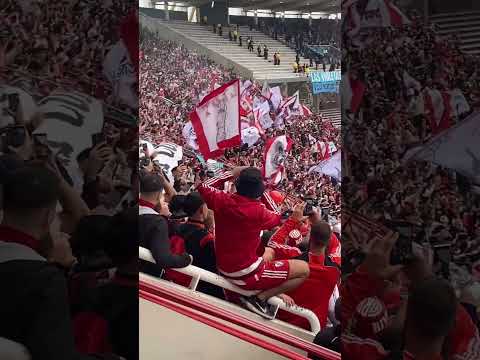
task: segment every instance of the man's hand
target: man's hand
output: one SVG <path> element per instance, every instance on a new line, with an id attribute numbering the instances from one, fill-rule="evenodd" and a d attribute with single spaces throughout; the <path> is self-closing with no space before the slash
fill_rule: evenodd
<path id="1" fill-rule="evenodd" d="M 284 301 L 287 306 L 287 307 L 291 307 L 296 305 L 294 299 L 289 296 L 285 294 L 279 294 L 278 297 Z"/>
<path id="2" fill-rule="evenodd" d="M 56 263 L 66 268 L 70 268 L 76 261 L 76 259 L 73 255 L 69 240 L 69 235 L 59 232 L 61 233 L 52 234 L 52 248 L 49 253 L 48 258 L 50 262 Z"/>
<path id="3" fill-rule="evenodd" d="M 273 261 L 275 258 L 275 252 L 272 248 L 268 247 L 265 247 L 264 253 L 262 257 L 264 261 L 269 262 L 269 261 Z"/>
<path id="4" fill-rule="evenodd" d="M 301 202 L 296 204 L 293 210 L 293 213 L 291 217 L 299 222 L 301 222 L 304 218 L 304 212 L 306 205 L 306 203 L 305 202 Z"/>
<path id="5" fill-rule="evenodd" d="M 383 238 L 378 238 L 371 243 L 368 250 L 364 263 L 365 269 L 372 275 L 386 280 L 393 278 L 403 269 L 403 265 L 390 265 L 390 260 L 391 252 L 399 236 L 399 234 L 390 230 Z"/>
<path id="6" fill-rule="evenodd" d="M 112 156 L 113 152 L 112 148 L 107 146 L 106 142 L 101 142 L 95 146 L 91 151 L 89 156 L 89 160 L 93 162 L 99 163 L 103 164 L 103 163 L 108 161 Z"/>

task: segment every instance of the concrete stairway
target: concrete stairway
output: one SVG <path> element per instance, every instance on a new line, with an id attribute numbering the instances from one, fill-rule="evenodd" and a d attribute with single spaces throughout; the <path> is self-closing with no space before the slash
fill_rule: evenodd
<path id="1" fill-rule="evenodd" d="M 249 31 L 248 27 L 240 27 L 239 31 L 242 36 L 244 46 L 240 47 L 238 43 L 230 42 L 228 38 L 228 28 L 224 27 L 222 37 L 212 32 L 212 27 L 193 23 L 173 21 L 164 24 L 196 42 L 200 45 L 218 53 L 236 63 L 252 71 L 254 79 L 261 80 L 268 80 L 269 82 L 292 81 L 304 81 L 308 78 L 302 74 L 294 74 L 292 66 L 295 60 L 295 51 L 278 41 L 274 40 L 260 32 L 254 31 Z M 262 45 L 266 44 L 269 50 L 269 62 L 257 56 L 256 49 L 258 43 Z M 247 48 L 247 36 L 252 36 L 254 40 L 255 53 L 249 52 Z M 279 51 L 281 60 L 281 66 L 273 66 L 273 54 Z M 301 58 L 301 63 L 308 63 L 308 60 Z"/>
<path id="2" fill-rule="evenodd" d="M 334 127 L 340 128 L 341 126 L 341 110 L 337 108 L 331 108 L 333 109 L 329 109 L 321 110 L 320 113 L 324 117 L 331 120 L 332 123 Z"/>
<path id="3" fill-rule="evenodd" d="M 435 15 L 431 16 L 431 20 L 438 26 L 438 33 L 442 36 L 457 35 L 461 40 L 461 48 L 465 53 L 472 54 L 480 54 L 480 12 L 460 12 L 458 13 L 448 13 Z"/>

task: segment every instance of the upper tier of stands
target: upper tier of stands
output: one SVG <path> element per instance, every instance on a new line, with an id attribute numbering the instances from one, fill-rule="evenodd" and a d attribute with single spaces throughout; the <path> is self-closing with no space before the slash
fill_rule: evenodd
<path id="1" fill-rule="evenodd" d="M 439 35 L 444 36 L 456 35 L 460 38 L 461 42 L 460 48 L 466 53 L 471 54 L 480 54 L 480 12 L 460 12 L 456 13 L 446 13 L 431 16 L 431 20 L 437 25 L 437 31 Z"/>
<path id="2" fill-rule="evenodd" d="M 295 51 L 283 43 L 255 30 L 250 31 L 249 26 L 239 26 L 239 33 L 242 37 L 243 45 L 241 48 L 238 42 L 230 41 L 228 37 L 229 28 L 224 27 L 222 37 L 214 33 L 212 26 L 201 25 L 201 24 L 182 21 L 166 21 L 159 19 L 154 19 L 164 26 L 188 38 L 196 43 L 200 46 L 212 51 L 247 70 L 252 74 L 252 78 L 258 80 L 267 80 L 273 82 L 288 81 L 308 81 L 307 77 L 303 74 L 295 74 L 293 71 L 293 64 L 295 61 L 296 55 Z M 257 56 L 256 49 L 259 44 L 262 46 L 262 56 L 263 54 L 263 46 L 267 44 L 269 61 Z M 249 36 L 253 38 L 254 44 L 254 53 L 249 52 L 247 46 L 247 39 Z M 274 66 L 273 61 L 273 55 L 276 51 L 280 54 L 281 66 Z M 300 64 L 308 64 L 310 60 L 300 57 Z M 232 32 L 234 28 L 232 25 Z"/>

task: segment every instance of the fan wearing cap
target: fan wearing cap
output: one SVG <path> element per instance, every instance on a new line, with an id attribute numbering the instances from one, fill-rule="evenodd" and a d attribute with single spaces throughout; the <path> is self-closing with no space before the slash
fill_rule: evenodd
<path id="1" fill-rule="evenodd" d="M 159 269 L 170 268 L 181 268 L 190 265 L 192 261 L 192 257 L 187 254 L 176 255 L 171 253 L 171 247 L 169 237 L 169 228 L 167 219 L 159 214 L 156 210 L 165 208 L 163 191 L 164 187 L 162 179 L 155 173 L 142 172 L 140 180 L 139 219 L 139 245 L 149 250 L 157 263 L 154 265 L 146 262 L 142 262 L 143 271 L 157 276 L 161 273 Z"/>
<path id="2" fill-rule="evenodd" d="M 288 301 L 284 293 L 297 287 L 309 276 L 308 264 L 300 260 L 287 260 L 271 261 L 271 251 L 260 257 L 256 254 L 261 242 L 260 234 L 262 230 L 269 230 L 279 225 L 281 221 L 281 216 L 267 209 L 260 200 L 265 190 L 261 171 L 253 167 L 240 167 L 235 169 L 230 173 L 225 173 L 198 186 L 198 190 L 208 207 L 213 210 L 215 217 L 216 233 L 215 246 L 217 266 L 218 271 L 232 283 L 247 290 L 259 290 L 258 296 L 242 297 L 242 301 L 247 308 L 266 318 L 272 318 L 275 310 L 268 306 L 266 300 L 277 295 Z M 233 174 L 235 182 L 236 193 L 232 194 L 219 190 Z"/>

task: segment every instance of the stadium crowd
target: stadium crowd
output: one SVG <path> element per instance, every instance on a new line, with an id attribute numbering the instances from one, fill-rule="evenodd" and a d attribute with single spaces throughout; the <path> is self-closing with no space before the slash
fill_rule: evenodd
<path id="1" fill-rule="evenodd" d="M 72 2 L 47 3 L 6 0 L 0 8 L 0 136 L 1 140 L 0 159 L 0 277 L 7 290 L 2 301 L 0 333 L 0 357 L 10 359 L 138 359 L 138 330 L 130 325 L 138 322 L 138 295 L 137 224 L 138 214 L 137 133 L 134 111 L 120 104 L 103 72 L 103 62 L 107 53 L 126 31 L 135 34 L 136 13 L 131 4 L 115 0 L 103 3 L 80 0 Z M 79 116 L 88 115 L 74 127 L 63 131 L 64 143 L 51 143 L 51 132 L 56 126 L 44 127 L 55 121 L 42 105 L 48 104 L 47 96 L 55 92 L 59 98 L 70 97 L 65 106 L 75 112 L 80 107 Z M 88 113 L 88 104 L 93 104 L 92 98 L 85 104 L 86 95 L 92 95 L 101 101 L 100 112 Z M 74 137 L 90 145 L 80 148 Z M 90 134 L 87 128 L 98 128 L 98 133 Z M 124 21 L 130 25 L 119 30 Z"/>
<path id="2" fill-rule="evenodd" d="M 221 274 L 234 284 L 245 289 L 260 290 L 258 296 L 242 297 L 207 284 L 200 284 L 199 289 L 211 295 L 237 302 L 264 317 L 270 318 L 275 310 L 265 301 L 274 295 L 279 296 L 290 306 L 296 305 L 308 308 L 317 314 L 322 326 L 335 321 L 331 299 L 340 275 L 340 228 L 331 226 L 339 221 L 340 183 L 337 179 L 307 171 L 323 159 L 311 139 L 335 144 L 340 149 L 339 130 L 318 114 L 291 117 L 282 128 L 265 129 L 266 139 L 285 134 L 292 138 L 294 144 L 286 163 L 286 177 L 273 192 L 268 189 L 259 168 L 262 167 L 265 139 L 260 137 L 254 144 L 229 149 L 217 160 L 224 166 L 213 170 L 200 161 L 183 131 L 191 112 L 203 96 L 225 82 L 235 78 L 233 71 L 224 68 L 176 43 L 162 40 L 148 30 L 142 30 L 140 46 L 141 55 L 140 68 L 140 138 L 154 145 L 150 150 L 147 144 L 140 146 L 141 159 L 140 194 L 140 245 L 151 251 L 157 265 L 142 261 L 141 270 L 187 286 L 191 279 L 172 270 L 191 264 Z M 183 158 L 172 172 L 173 180 L 155 162 L 156 155 L 154 147 L 165 142 L 181 145 L 184 151 Z M 308 330 L 309 325 L 305 320 L 282 312 L 279 317 Z M 321 286 L 326 290 L 310 295 L 316 286 Z M 262 84 L 254 83 L 259 92 Z M 242 236 L 236 241 L 233 237 Z"/>
<path id="3" fill-rule="evenodd" d="M 342 301 L 342 356 L 347 359 L 441 359 L 479 357 L 478 317 L 479 301 L 471 274 L 478 259 L 479 229 L 479 198 L 467 179 L 454 171 L 424 161 L 404 160 L 407 151 L 429 140 L 436 133 L 425 95 L 430 89 L 447 90 L 460 89 L 473 110 L 477 107 L 478 88 L 476 71 L 478 58 L 461 53 L 455 38 L 440 38 L 433 29 L 413 14 L 410 24 L 362 30 L 353 37 L 345 30 L 343 39 L 345 76 L 362 83 L 364 90 L 361 104 L 353 111 L 346 103 L 343 123 L 345 156 L 342 200 L 352 216 L 342 222 L 343 262 L 353 265 L 342 273 L 344 279 L 340 293 Z M 452 111 L 451 122 L 456 123 L 463 120 L 471 111 L 465 110 L 462 115 Z"/>
<path id="4" fill-rule="evenodd" d="M 142 55 L 140 81 L 141 92 L 140 121 L 140 138 L 157 145 L 163 142 L 170 142 L 189 147 L 182 133 L 189 114 L 202 96 L 216 84 L 222 84 L 235 77 L 233 72 L 215 64 L 206 58 L 190 52 L 180 45 L 155 38 L 150 34 L 141 44 Z M 316 174 L 308 174 L 308 170 L 321 159 L 316 157 L 317 147 L 310 144 L 308 134 L 320 141 L 333 141 L 339 148 L 340 134 L 338 129 L 333 127 L 328 119 L 323 119 L 317 113 L 312 115 L 292 118 L 283 130 L 266 129 L 266 137 L 287 134 L 294 140 L 292 155 L 288 160 L 287 171 L 289 178 L 284 180 L 279 188 L 296 197 L 307 194 L 314 195 L 317 191 L 322 193 L 334 211 L 339 208 L 339 188 L 336 182 Z M 235 165 L 251 165 L 261 166 L 264 148 L 264 142 L 261 138 L 255 146 L 228 150 L 220 160 Z M 167 59 L 175 59 L 176 65 L 170 69 L 166 67 Z M 330 185 L 326 187 L 316 187 L 322 181 Z"/>

